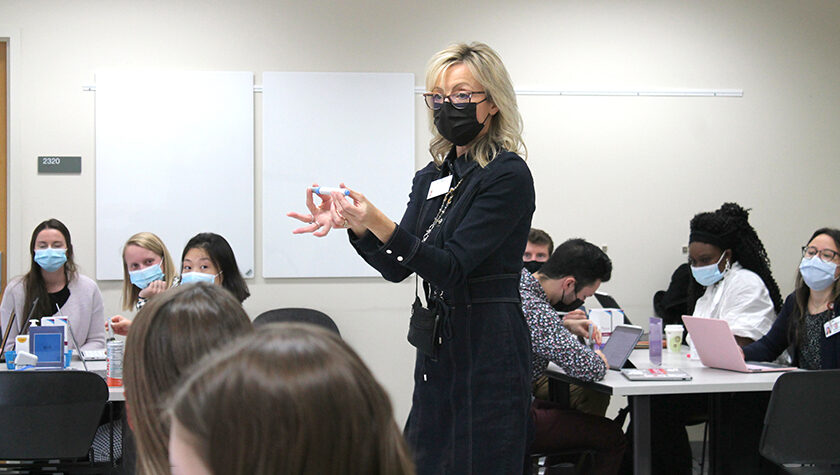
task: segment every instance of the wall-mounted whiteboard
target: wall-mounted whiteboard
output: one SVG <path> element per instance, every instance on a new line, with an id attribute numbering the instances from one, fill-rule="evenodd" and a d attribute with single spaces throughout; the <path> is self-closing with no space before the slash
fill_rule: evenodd
<path id="1" fill-rule="evenodd" d="M 324 238 L 292 234 L 292 230 L 303 224 L 285 216 L 290 211 L 308 212 L 305 206 L 305 188 L 313 183 L 325 186 L 338 186 L 340 182 L 364 194 L 391 219 L 399 221 L 407 203 L 414 171 L 414 124 L 415 102 L 413 74 L 391 73 L 290 73 L 268 72 L 263 74 L 263 240 L 263 276 L 268 278 L 281 277 L 346 277 L 379 275 L 356 254 L 349 244 L 346 230 L 335 230 Z"/>
<path id="2" fill-rule="evenodd" d="M 99 280 L 122 279 L 121 248 L 130 236 L 141 231 L 152 231 L 163 239 L 174 259 L 179 260 L 184 246 L 189 238 L 200 232 L 215 232 L 225 237 L 231 245 L 243 275 L 251 278 L 254 274 L 254 129 L 253 72 L 97 72 L 96 77 L 96 275 Z"/>

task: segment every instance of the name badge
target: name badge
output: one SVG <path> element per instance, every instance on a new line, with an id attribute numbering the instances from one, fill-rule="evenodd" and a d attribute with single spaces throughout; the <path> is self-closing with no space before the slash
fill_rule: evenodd
<path id="1" fill-rule="evenodd" d="M 427 200 L 440 196 L 448 192 L 452 179 L 452 175 L 448 175 L 448 176 L 435 180 L 431 183 L 428 192 L 427 196 Z"/>
<path id="2" fill-rule="evenodd" d="M 830 337 L 840 332 L 840 317 L 837 317 L 829 321 L 824 324 L 824 327 L 826 338 Z"/>

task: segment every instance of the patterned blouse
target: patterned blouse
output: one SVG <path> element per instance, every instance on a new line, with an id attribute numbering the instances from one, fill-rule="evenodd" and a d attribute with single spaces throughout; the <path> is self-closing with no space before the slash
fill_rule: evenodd
<path id="1" fill-rule="evenodd" d="M 817 370 L 822 369 L 822 364 L 821 351 L 822 343 L 825 339 L 824 324 L 833 318 L 833 309 L 827 309 L 815 315 L 806 312 L 803 325 L 803 329 L 799 331 L 802 336 L 802 343 L 800 347 L 799 367 L 804 369 Z"/>
<path id="2" fill-rule="evenodd" d="M 568 375 L 586 381 L 601 380 L 608 369 L 602 358 L 593 351 L 579 342 L 576 336 L 569 332 L 562 324 L 562 318 L 552 307 L 544 290 L 537 280 L 524 268 L 520 277 L 520 293 L 523 311 L 530 330 L 532 350 L 532 382 L 542 376 L 550 360 L 561 367 Z"/>

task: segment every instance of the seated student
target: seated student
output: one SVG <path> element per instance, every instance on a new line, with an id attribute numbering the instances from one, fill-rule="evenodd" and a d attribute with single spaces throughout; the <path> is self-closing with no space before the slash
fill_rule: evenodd
<path id="1" fill-rule="evenodd" d="M 37 225 L 32 234 L 29 247 L 32 258 L 29 271 L 25 275 L 12 279 L 6 287 L 0 307 L 0 324 L 4 332 L 9 325 L 13 313 L 15 316 L 4 351 L 13 349 L 16 336 L 30 315 L 35 319 L 54 315 L 67 316 L 76 339 L 82 350 L 105 349 L 104 314 L 103 298 L 98 287 L 93 280 L 77 272 L 70 233 L 64 224 L 56 219 L 49 219 Z"/>
<path id="2" fill-rule="evenodd" d="M 689 313 L 699 317 L 719 318 L 727 321 L 738 343 L 742 346 L 760 338 L 769 331 L 775 319 L 775 312 L 781 305 L 781 294 L 770 270 L 770 263 L 762 242 L 748 220 L 748 211 L 734 203 L 724 203 L 718 211 L 695 214 L 690 223 L 689 262 L 693 278 L 689 284 L 687 305 Z M 653 457 L 653 474 L 691 474 L 692 456 L 685 424 L 705 419 L 709 402 L 706 394 L 687 395 L 654 396 L 651 401 L 651 445 L 653 454 L 670 454 L 666 457 Z M 727 414 L 722 423 L 728 428 L 720 431 L 722 439 L 717 444 L 727 449 L 725 472 L 752 473 L 759 470 L 760 459 L 758 445 L 762 426 L 760 421 L 766 408 L 767 397 L 753 393 L 740 393 L 729 397 L 720 412 Z"/>
<path id="3" fill-rule="evenodd" d="M 586 381 L 601 380 L 607 371 L 606 357 L 599 350 L 593 351 L 580 343 L 575 335 L 588 337 L 591 321 L 583 319 L 563 319 L 552 306 L 558 302 L 569 303 L 582 300 L 593 295 L 601 283 L 609 280 L 612 268 L 611 261 L 600 248 L 581 239 L 570 239 L 559 246 L 539 271 L 532 275 L 524 268 L 520 277 L 520 291 L 523 311 L 530 330 L 532 350 L 532 380 L 535 381 L 543 375 L 549 361 L 556 363 L 568 374 Z M 598 452 L 593 461 L 592 473 L 616 473 L 620 467 L 626 443 L 620 427 L 609 419 L 572 409 L 566 409 L 544 400 L 534 399 L 530 410 L 536 431 L 530 452 L 550 452 L 579 448 L 594 449 Z M 596 340 L 600 340 L 600 334 L 596 330 Z"/>
<path id="4" fill-rule="evenodd" d="M 789 349 L 793 364 L 801 368 L 811 370 L 840 368 L 840 338 L 835 331 L 827 337 L 824 325 L 840 315 L 840 237 L 840 229 L 822 228 L 815 231 L 802 251 L 802 257 L 795 283 L 795 291 L 788 296 L 780 313 L 769 332 L 759 340 L 743 348 L 746 360 L 761 361 L 774 361 L 785 349 Z"/>
<path id="5" fill-rule="evenodd" d="M 250 320 L 239 302 L 227 291 L 218 286 L 201 284 L 177 287 L 151 300 L 138 312 L 126 341 L 124 361 L 124 378 L 126 405 L 128 409 L 128 421 L 134 432 L 137 446 L 137 467 L 139 472 L 152 474 L 169 473 L 168 450 L 169 425 L 160 412 L 165 402 L 177 386 L 180 378 L 192 364 L 240 335 L 251 332 L 253 328 Z"/>
<path id="6" fill-rule="evenodd" d="M 388 396 L 356 353 L 336 335 L 324 329 L 306 324 L 274 323 L 236 341 L 221 351 L 202 360 L 177 391 L 170 405 L 171 428 L 169 449 L 172 473 L 176 475 L 325 474 L 357 474 L 406 475 L 415 473 L 404 439 L 394 420 Z"/>
<path id="7" fill-rule="evenodd" d="M 694 216 L 690 222 L 689 261 L 693 277 L 688 288 L 688 310 L 693 316 L 726 319 L 739 344 L 743 346 L 761 337 L 768 332 L 782 303 L 780 291 L 770 271 L 770 262 L 763 245 L 757 234 L 748 221 L 748 211 L 734 203 L 725 203 L 718 211 L 701 213 Z"/>
<path id="8" fill-rule="evenodd" d="M 241 303 L 250 295 L 247 285 L 239 271 L 233 251 L 228 243 L 222 236 L 212 233 L 200 233 L 189 240 L 184 249 L 181 261 L 181 275 L 174 279 L 173 285 L 201 282 L 219 285 L 232 293 Z M 113 328 L 116 333 L 123 335 L 127 335 L 131 324 L 131 320 L 114 317 L 112 323 L 117 319 Z"/>
<path id="9" fill-rule="evenodd" d="M 529 272 L 534 273 L 548 260 L 554 249 L 553 241 L 549 235 L 545 231 L 535 228 L 531 228 L 528 235 L 526 246 L 523 256 L 523 260 L 524 266 Z"/>
<path id="10" fill-rule="evenodd" d="M 189 240 L 184 249 L 181 260 L 182 264 L 181 283 L 205 282 L 218 284 L 230 291 L 241 303 L 250 296 L 248 288 L 240 272 L 232 249 L 227 241 L 220 235 L 213 233 L 206 232 L 198 234 Z"/>
<path id="11" fill-rule="evenodd" d="M 174 262 L 162 240 L 155 234 L 148 232 L 140 232 L 130 237 L 123 247 L 123 264 L 124 274 L 122 300 L 124 310 L 141 309 L 148 299 L 178 284 L 178 265 Z M 115 333 L 126 336 L 130 324 L 129 320 L 120 315 L 116 315 L 109 320 Z"/>

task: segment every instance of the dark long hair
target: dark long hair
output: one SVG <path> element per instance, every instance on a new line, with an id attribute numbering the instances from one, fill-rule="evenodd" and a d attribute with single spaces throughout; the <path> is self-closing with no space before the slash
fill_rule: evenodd
<path id="1" fill-rule="evenodd" d="M 742 267 L 755 273 L 762 279 L 768 291 L 776 312 L 780 310 L 783 302 L 779 287 L 772 275 L 770 267 L 770 262 L 765 249 L 755 230 L 748 221 L 749 211 L 735 203 L 724 203 L 721 208 L 713 212 L 705 212 L 695 215 L 690 222 L 690 229 L 692 233 L 699 232 L 723 237 L 723 241 L 728 243 L 730 247 L 722 247 L 721 250 L 732 249 L 732 262 L 738 262 Z M 689 283 L 688 296 L 688 312 L 693 312 L 697 299 L 704 293 L 705 288 L 697 283 L 695 279 L 691 279 Z"/>
<path id="2" fill-rule="evenodd" d="M 64 275 L 68 284 L 75 275 L 76 271 L 76 266 L 74 262 L 74 256 L 70 233 L 66 226 L 60 221 L 54 218 L 50 218 L 37 225 L 32 234 L 29 248 L 31 256 L 30 269 L 23 277 L 25 295 L 24 314 L 19 316 L 21 325 L 25 323 L 25 319 L 29 316 L 33 309 L 32 302 L 38 298 L 33 317 L 38 318 L 54 314 L 56 309 L 52 308 L 41 268 L 35 261 L 35 245 L 39 232 L 48 229 L 54 229 L 59 231 L 63 236 L 66 242 L 66 261 L 64 265 Z"/>
<path id="3" fill-rule="evenodd" d="M 222 273 L 222 286 L 231 292 L 241 303 L 251 295 L 238 267 L 233 250 L 225 238 L 215 233 L 206 232 L 198 234 L 189 240 L 183 251 L 181 261 L 182 266 L 186 255 L 189 250 L 195 248 L 199 248 L 205 250 L 213 263 Z"/>
<path id="4" fill-rule="evenodd" d="M 804 323 L 804 319 L 810 294 L 810 288 L 805 284 L 801 274 L 797 267 L 795 282 L 795 304 L 789 319 L 789 342 L 799 342 L 800 330 Z M 826 227 L 816 230 L 807 241 L 806 245 L 819 235 L 827 235 L 833 240 L 836 247 L 840 250 L 840 230 Z M 830 299 L 831 302 L 836 302 L 840 296 L 840 278 L 833 283 Z"/>

